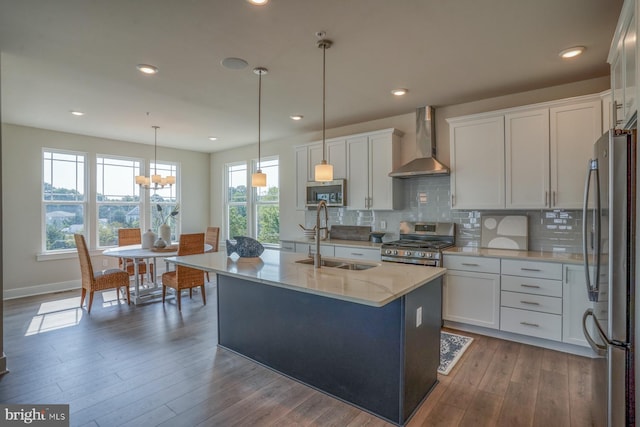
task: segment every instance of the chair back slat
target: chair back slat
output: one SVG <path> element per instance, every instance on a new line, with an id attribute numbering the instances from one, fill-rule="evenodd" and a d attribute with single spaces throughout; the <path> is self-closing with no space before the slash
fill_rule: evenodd
<path id="1" fill-rule="evenodd" d="M 211 245 L 212 249 L 207 252 L 218 252 L 219 243 L 219 239 L 220 227 L 207 227 L 205 235 L 205 243 Z"/>
<path id="2" fill-rule="evenodd" d="M 75 244 L 76 242 L 77 251 L 79 256 L 83 287 L 89 287 L 92 283 L 94 279 L 94 272 L 85 239 L 83 234 L 74 234 Z"/>
<path id="3" fill-rule="evenodd" d="M 205 233 L 195 233 L 191 234 L 181 234 L 179 239 L 178 256 L 197 254 L 202 254 L 204 251 Z M 204 271 L 184 266 L 178 265 L 176 269 L 177 281 L 182 284 L 199 285 L 204 285 Z"/>
<path id="4" fill-rule="evenodd" d="M 141 244 L 141 230 L 138 228 L 119 228 L 118 231 L 118 246 L 125 246 L 137 244 Z"/>

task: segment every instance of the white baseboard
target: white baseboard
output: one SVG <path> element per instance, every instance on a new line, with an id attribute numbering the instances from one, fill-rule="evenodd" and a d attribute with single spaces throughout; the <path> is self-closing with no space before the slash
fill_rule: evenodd
<path id="1" fill-rule="evenodd" d="M 591 358 L 598 357 L 589 346 L 587 347 L 544 339 L 497 330 L 445 320 L 444 326 L 453 329 L 470 332 L 516 342 L 549 349 Z"/>
<path id="2" fill-rule="evenodd" d="M 3 294 L 3 299 L 6 300 L 45 294 L 77 289 L 78 291 L 81 287 L 81 279 L 55 283 L 54 283 L 31 286 L 14 289 L 4 289 Z"/>

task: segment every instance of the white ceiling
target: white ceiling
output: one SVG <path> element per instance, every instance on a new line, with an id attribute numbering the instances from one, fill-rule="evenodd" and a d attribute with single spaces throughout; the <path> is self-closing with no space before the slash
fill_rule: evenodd
<path id="1" fill-rule="evenodd" d="M 2 118 L 4 122 L 153 145 L 153 125 L 159 124 L 158 145 L 211 152 L 257 142 L 257 77 L 251 70 L 258 65 L 269 68 L 269 74 L 263 77 L 262 118 L 262 142 L 322 129 L 322 50 L 316 47 L 316 31 L 325 31 L 335 45 L 326 51 L 327 75 L 327 128 L 408 113 L 422 105 L 444 106 L 607 75 L 606 58 L 623 0 L 273 0 L 260 8 L 242 0 L 0 0 L 0 27 Z M 562 61 L 557 52 L 574 45 L 587 46 L 586 53 L 572 61 Z M 242 70 L 228 70 L 219 63 L 226 57 L 243 57 L 250 65 Z M 144 76 L 135 69 L 138 63 L 154 64 L 160 71 L 156 76 Z M 395 98 L 389 92 L 397 87 L 409 88 L 408 96 Z M 300 123 L 288 119 L 291 114 L 305 115 Z M 85 111 L 84 117 L 71 116 L 69 110 Z M 208 141 L 210 134 L 220 138 L 216 142 Z"/>

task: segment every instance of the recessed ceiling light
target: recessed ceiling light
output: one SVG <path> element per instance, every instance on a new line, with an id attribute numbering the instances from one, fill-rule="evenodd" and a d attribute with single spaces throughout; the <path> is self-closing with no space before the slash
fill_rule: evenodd
<path id="1" fill-rule="evenodd" d="M 218 138 L 214 136 L 211 136 L 207 138 L 212 141 L 216 141 Z"/>
<path id="2" fill-rule="evenodd" d="M 232 57 L 227 57 L 229 58 L 224 58 L 221 62 L 222 65 L 226 68 L 236 70 L 243 69 L 249 64 L 244 59 Z"/>
<path id="3" fill-rule="evenodd" d="M 250 3 L 254 5 L 263 5 L 267 4 L 269 0 L 246 0 Z"/>
<path id="4" fill-rule="evenodd" d="M 564 59 L 566 59 L 576 57 L 584 52 L 586 48 L 582 46 L 576 46 L 561 51 L 558 55 Z"/>
<path id="5" fill-rule="evenodd" d="M 80 111 L 74 110 L 70 111 L 71 114 L 75 116 L 82 116 L 86 113 Z"/>
<path id="6" fill-rule="evenodd" d="M 291 115 L 290 118 L 295 121 L 298 121 L 302 119 L 304 117 L 301 115 Z"/>
<path id="7" fill-rule="evenodd" d="M 407 89 L 402 88 L 392 89 L 391 93 L 396 96 L 401 96 L 405 95 L 408 91 Z"/>
<path id="8" fill-rule="evenodd" d="M 139 64 L 135 67 L 143 73 L 146 74 L 152 75 L 158 73 L 158 68 L 152 65 L 146 64 Z"/>

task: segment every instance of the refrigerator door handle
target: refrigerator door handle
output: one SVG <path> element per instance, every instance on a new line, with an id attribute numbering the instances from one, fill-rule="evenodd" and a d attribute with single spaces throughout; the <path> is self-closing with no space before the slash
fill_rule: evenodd
<path id="1" fill-rule="evenodd" d="M 600 344 L 596 342 L 591 336 L 587 328 L 586 323 L 588 317 L 592 317 L 598 333 L 603 342 L 607 343 L 608 341 L 606 336 L 594 314 L 593 309 L 588 309 L 583 313 L 582 326 L 584 335 L 587 341 L 596 354 L 600 356 L 605 356 L 607 351 L 607 345 Z"/>
<path id="2" fill-rule="evenodd" d="M 598 164 L 597 160 L 590 160 L 586 177 L 583 210 L 583 228 L 582 232 L 583 242 L 583 254 L 587 292 L 590 301 L 594 302 L 598 302 L 599 286 L 600 264 L 600 255 L 601 234 L 600 227 L 601 203 Z M 592 233 L 587 233 L 587 220 L 591 179 L 593 173 L 595 176 L 596 203 L 595 228 L 595 238 L 589 239 L 587 236 Z M 589 265 L 588 248 L 589 240 L 592 240 L 592 247 L 595 246 L 595 272 L 593 286 L 591 282 L 591 276 L 589 270 Z"/>

